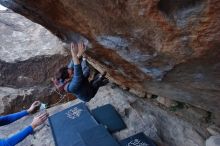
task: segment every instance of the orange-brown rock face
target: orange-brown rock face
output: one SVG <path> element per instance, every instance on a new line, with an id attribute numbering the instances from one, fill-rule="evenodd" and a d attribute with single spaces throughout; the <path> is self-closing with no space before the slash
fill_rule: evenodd
<path id="1" fill-rule="evenodd" d="M 41 24 L 65 41 L 76 41 L 79 34 L 88 39 L 92 46 L 88 53 L 91 63 L 101 70 L 107 70 L 110 78 L 119 84 L 129 88 L 133 88 L 137 90 L 148 92 L 162 96 L 171 98 L 198 106 L 213 112 L 218 112 L 220 109 L 220 15 L 220 0 L 141 0 L 55 0 L 13 0 L 15 1 L 0 0 L 0 3 L 36 22 Z"/>

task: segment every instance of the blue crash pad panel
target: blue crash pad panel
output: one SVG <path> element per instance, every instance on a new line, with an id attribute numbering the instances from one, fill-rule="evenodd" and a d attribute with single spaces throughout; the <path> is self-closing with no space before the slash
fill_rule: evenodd
<path id="1" fill-rule="evenodd" d="M 83 143 L 87 146 L 120 146 L 118 142 L 113 138 L 107 130 L 107 129 L 103 128 L 105 127 L 101 125 L 94 127 L 88 130 L 81 132 L 80 133 L 81 139 L 85 142 Z"/>
<path id="2" fill-rule="evenodd" d="M 111 104 L 106 104 L 106 105 L 96 108 L 91 111 L 92 114 L 96 120 L 98 122 L 103 125 L 107 127 L 110 132 L 112 133 L 122 130 L 126 128 L 126 126 L 120 115 L 116 110 Z"/>
<path id="3" fill-rule="evenodd" d="M 86 146 L 80 136 L 79 133 L 97 126 L 98 124 L 95 120 L 90 114 L 89 110 L 88 109 L 84 103 L 80 103 L 76 105 L 64 110 L 49 117 L 49 120 L 53 134 L 54 139 L 56 146 Z"/>
<path id="4" fill-rule="evenodd" d="M 156 144 L 149 138 L 143 133 L 139 133 L 135 135 L 120 141 L 121 146 L 156 146 Z"/>

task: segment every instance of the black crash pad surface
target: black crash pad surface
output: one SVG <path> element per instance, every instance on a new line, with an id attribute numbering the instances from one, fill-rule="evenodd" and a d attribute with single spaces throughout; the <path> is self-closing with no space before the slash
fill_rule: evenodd
<path id="1" fill-rule="evenodd" d="M 87 146 L 120 146 L 118 142 L 114 139 L 104 126 L 100 125 L 99 126 L 91 128 L 91 129 L 85 131 L 80 133 L 80 135 L 82 139 L 86 145 Z"/>
<path id="2" fill-rule="evenodd" d="M 79 133 L 90 129 L 97 126 L 98 125 L 94 118 L 90 115 L 88 108 L 86 107 L 84 103 L 80 103 L 76 105 L 62 111 L 49 117 L 49 119 L 55 142 L 56 146 L 86 146 L 81 137 L 79 134 Z"/>

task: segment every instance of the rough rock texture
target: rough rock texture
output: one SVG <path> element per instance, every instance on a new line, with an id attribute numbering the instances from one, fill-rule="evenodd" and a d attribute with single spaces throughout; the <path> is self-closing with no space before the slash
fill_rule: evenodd
<path id="1" fill-rule="evenodd" d="M 124 91 L 116 86 L 112 85 L 107 85 L 107 86 L 100 88 L 98 93 L 96 95 L 88 104 L 91 110 L 92 109 L 99 106 L 104 105 L 109 103 L 113 105 L 121 115 L 126 124 L 128 128 L 117 133 L 114 135 L 120 140 L 139 132 L 143 132 L 157 142 L 162 145 L 173 146 L 204 146 L 205 139 L 208 135 L 204 127 L 200 120 L 194 118 L 194 124 L 187 122 L 187 119 L 182 119 L 177 116 L 173 113 L 165 110 L 161 108 L 156 104 L 150 100 L 144 99 L 133 95 L 128 92 Z"/>
<path id="2" fill-rule="evenodd" d="M 65 65 L 69 61 L 69 57 L 64 49 L 63 44 L 61 41 L 47 30 L 41 26 L 32 22 L 24 17 L 9 10 L 4 11 L 0 11 L 0 79 L 0 114 L 12 113 L 18 111 L 22 108 L 29 106 L 34 100 L 39 100 L 50 105 L 55 103 L 60 100 L 60 96 L 55 92 L 51 86 L 50 78 L 53 76 L 55 71 L 61 66 Z M 74 98 L 73 97 L 69 97 L 69 100 Z M 66 100 L 60 101 L 62 102 Z"/>
<path id="3" fill-rule="evenodd" d="M 161 96 L 157 97 L 157 101 L 162 104 L 166 106 L 167 107 L 174 107 L 178 105 L 178 103 L 172 100 L 169 100 L 171 99 L 164 97 L 159 97 Z"/>
<path id="4" fill-rule="evenodd" d="M 212 125 L 208 127 L 207 130 L 212 136 L 215 136 L 220 135 L 220 128 L 215 125 Z"/>
<path id="5" fill-rule="evenodd" d="M 100 71 L 107 70 L 111 80 L 127 88 L 132 88 L 141 92 L 146 92 L 170 98 L 197 106 L 213 112 L 218 113 L 220 109 L 220 56 L 219 58 L 220 50 L 220 0 L 177 0 L 174 2 L 170 0 L 91 0 L 59 0 L 55 1 L 49 0 L 41 0 L 37 1 L 31 0 L 16 0 L 12 1 L 0 0 L 1 4 L 17 12 L 42 25 L 67 42 L 72 41 L 76 41 L 80 35 L 88 39 L 93 48 L 88 53 L 91 61 Z"/>
<path id="6" fill-rule="evenodd" d="M 50 107 L 53 106 L 57 105 L 61 103 L 70 101 L 76 98 L 73 95 L 69 94 L 62 95 L 57 92 L 56 92 L 49 86 L 44 86 L 40 85 L 42 86 L 37 86 L 25 88 L 18 88 L 18 89 L 6 87 L 0 87 L 0 115 L 8 114 L 20 111 L 21 109 L 28 108 L 34 101 L 38 100 Z"/>
<path id="7" fill-rule="evenodd" d="M 63 52 L 63 48 L 62 44 L 57 37 L 56 37 L 47 30 L 41 26 L 29 20 L 24 17 L 9 10 L 5 11 L 0 11 L 0 39 L 1 37 L 0 44 L 0 56 L 1 60 L 3 60 L 7 62 L 10 62 L 23 61 L 36 56 L 42 56 L 40 55 L 49 56 L 56 54 L 62 54 Z"/>
<path id="8" fill-rule="evenodd" d="M 50 83 L 50 78 L 53 77 L 55 71 L 56 71 L 62 66 L 63 66 L 68 63 L 69 59 L 69 57 L 58 54 L 50 56 L 42 56 L 36 57 L 23 61 L 19 61 L 14 63 L 10 63 L 3 61 L 0 60 L 0 69 L 1 67 L 0 74 L 0 86 L 11 86 L 19 88 L 33 86 L 41 84 L 46 84 Z"/>
<path id="9" fill-rule="evenodd" d="M 4 11 L 0 11 L 0 69 L 0 86 L 12 86 L 18 88 L 37 85 L 42 84 L 48 84 L 48 82 L 53 75 L 56 70 L 61 66 L 67 63 L 69 58 L 66 54 L 64 48 L 63 43 L 56 37 L 47 30 L 41 26 L 29 20 L 24 17 L 9 10 Z"/>
<path id="10" fill-rule="evenodd" d="M 90 109 L 109 103 L 112 104 L 121 115 L 127 126 L 127 129 L 121 131 L 114 134 L 117 139 L 120 140 L 139 132 L 143 132 L 147 135 L 153 139 L 162 146 L 205 146 L 205 140 L 208 136 L 203 128 L 202 129 L 203 124 L 199 121 L 195 122 L 196 124 L 191 124 L 185 120 L 177 117 L 176 115 L 169 111 L 164 110 L 160 108 L 152 102 L 148 100 L 140 98 L 129 93 L 121 89 L 114 85 L 108 84 L 110 85 L 100 88 L 97 94 L 88 105 Z M 28 137 L 21 143 L 17 145 L 24 146 L 53 146 L 54 144 L 53 139 L 51 134 L 51 130 L 48 123 L 40 130 L 35 133 L 35 134 Z M 7 126 L 0 127 L 0 138 L 6 137 L 22 128 L 31 123 L 32 117 L 26 117 L 14 123 Z M 48 109 L 48 111 L 51 115 L 71 106 L 79 102 L 78 100 L 75 100 L 62 105 L 59 105 L 52 108 Z"/>

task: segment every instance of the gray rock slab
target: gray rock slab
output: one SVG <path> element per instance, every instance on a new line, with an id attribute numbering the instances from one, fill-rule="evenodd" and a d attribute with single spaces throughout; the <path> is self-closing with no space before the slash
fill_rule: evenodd
<path id="1" fill-rule="evenodd" d="M 5 61 L 8 62 L 13 62 L 26 60 L 32 57 L 43 55 L 47 55 L 62 54 L 64 53 L 63 48 L 62 42 L 55 36 L 50 32 L 40 25 L 35 23 L 24 17 L 18 14 L 11 11 L 0 11 L 0 59 Z"/>

